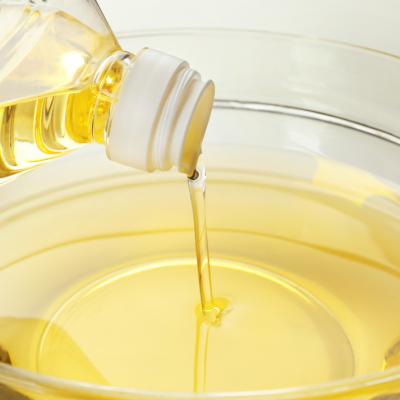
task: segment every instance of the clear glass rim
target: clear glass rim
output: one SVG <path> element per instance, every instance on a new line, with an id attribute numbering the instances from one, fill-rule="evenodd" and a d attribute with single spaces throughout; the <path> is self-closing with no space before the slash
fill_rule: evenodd
<path id="1" fill-rule="evenodd" d="M 102 385 L 69 380 L 46 375 L 0 363 L 0 382 L 15 388 L 37 392 L 47 392 L 55 395 L 62 390 L 64 397 L 69 394 L 76 394 L 106 398 L 123 398 L 127 399 L 148 398 L 180 399 L 243 398 L 262 397 L 271 400 L 298 399 L 317 397 L 322 398 L 357 395 L 363 393 L 376 393 L 383 389 L 395 388 L 400 386 L 400 366 L 391 368 L 385 371 L 379 371 L 369 374 L 311 385 L 276 389 L 233 392 L 207 392 L 203 393 L 183 392 L 170 392 L 146 390 Z M 166 35 L 201 35 L 213 33 L 240 34 L 254 34 L 281 37 L 291 37 L 297 40 L 306 40 L 329 44 L 340 45 L 378 55 L 393 58 L 400 60 L 398 56 L 372 49 L 341 42 L 313 37 L 259 30 L 247 30 L 216 28 L 172 28 L 168 29 L 157 29 L 115 32 L 116 39 L 123 39 L 131 37 L 138 37 Z"/>
<path id="2" fill-rule="evenodd" d="M 329 44 L 335 44 L 345 46 L 349 48 L 358 49 L 386 56 L 400 60 L 400 56 L 363 46 L 356 45 L 334 40 L 326 39 L 315 36 L 300 35 L 288 33 L 275 32 L 266 30 L 238 29 L 228 28 L 204 28 L 198 27 L 194 28 L 185 27 L 181 28 L 171 28 L 151 29 L 120 31 L 115 32 L 116 39 L 123 39 L 133 37 L 177 35 L 194 35 L 208 33 L 231 33 L 250 34 L 254 34 L 283 37 L 289 37 L 296 39 L 309 40 Z"/>
<path id="3" fill-rule="evenodd" d="M 320 398 L 346 395 L 350 397 L 354 394 L 360 394 L 360 390 L 364 389 L 365 393 L 378 392 L 383 389 L 394 388 L 400 386 L 400 367 L 394 367 L 385 371 L 380 371 L 370 374 L 312 385 L 264 390 L 231 392 L 206 392 L 202 393 L 186 392 L 170 392 L 146 390 L 102 385 L 69 380 L 50 376 L 0 363 L 0 376 L 2 383 L 21 389 L 43 392 L 44 387 L 48 392 L 55 394 L 62 390 L 64 396 L 68 393 L 103 397 L 133 399 L 142 398 L 187 399 L 191 398 L 202 399 L 233 398 L 245 398 L 260 397 L 271 400 L 302 399 L 316 397 Z"/>

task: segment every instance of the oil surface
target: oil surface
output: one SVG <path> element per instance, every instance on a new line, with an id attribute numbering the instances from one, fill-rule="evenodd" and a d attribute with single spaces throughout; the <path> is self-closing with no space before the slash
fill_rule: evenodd
<path id="1" fill-rule="evenodd" d="M 214 303 L 225 312 L 216 324 L 209 323 L 199 308 L 200 300 L 192 214 L 183 177 L 167 173 L 149 177 L 145 174 L 122 175 L 49 193 L 2 214 L 0 234 L 4 249 L 0 276 L 3 283 L 0 299 L 0 345 L 8 352 L 12 365 L 70 379 L 143 389 L 175 391 L 222 391 L 253 390 L 306 385 L 365 374 L 397 365 L 399 336 L 400 284 L 398 241 L 400 234 L 400 208 L 396 193 L 367 173 L 323 158 L 316 158 L 317 168 L 311 181 L 300 181 L 289 176 L 213 169 L 208 170 L 207 216 Z"/>

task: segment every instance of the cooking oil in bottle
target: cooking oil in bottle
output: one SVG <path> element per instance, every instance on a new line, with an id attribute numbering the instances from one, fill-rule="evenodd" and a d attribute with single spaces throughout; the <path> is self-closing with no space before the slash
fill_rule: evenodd
<path id="1" fill-rule="evenodd" d="M 111 55 L 109 61 L 111 65 L 107 65 L 99 82 L 84 90 L 65 94 L 60 94 L 33 100 L 22 100 L 0 109 L 1 148 L 0 157 L 0 166 L 1 178 L 4 182 L 15 175 L 27 171 L 55 158 L 93 142 L 104 144 L 104 132 L 111 107 L 116 99 L 112 97 L 122 78 L 124 70 L 124 63 L 128 61 L 125 53 Z M 129 54 L 129 58 L 134 56 Z"/>
<path id="2" fill-rule="evenodd" d="M 81 8 L 89 7 L 87 14 L 93 13 L 92 18 L 86 17 L 91 22 L 98 22 L 103 29 L 95 30 L 63 11 L 45 3 L 33 4 L 0 3 L 0 185 L 49 161 L 91 143 L 104 144 L 107 157 L 121 164 L 150 172 L 156 169 L 168 170 L 175 165 L 180 172 L 188 174 L 193 172 L 210 115 L 214 96 L 214 85 L 212 81 L 202 82 L 198 72 L 191 69 L 186 61 L 146 47 L 134 55 L 121 49 L 95 2 L 82 1 L 81 7 L 67 3 L 58 5 L 84 15 Z"/>
<path id="3" fill-rule="evenodd" d="M 1 29 L 3 40 L 0 53 L 1 66 L 0 75 L 0 184 L 48 161 L 94 141 L 104 144 L 104 133 L 111 106 L 117 99 L 117 89 L 134 56 L 121 50 L 111 35 L 100 34 L 61 11 L 46 7 L 0 4 L 4 24 Z"/>

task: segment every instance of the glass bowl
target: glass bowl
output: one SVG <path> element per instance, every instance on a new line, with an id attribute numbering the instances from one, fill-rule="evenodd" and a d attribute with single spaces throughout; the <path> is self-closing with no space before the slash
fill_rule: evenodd
<path id="1" fill-rule="evenodd" d="M 155 48 L 187 60 L 207 78 L 213 78 L 217 88 L 215 106 L 204 144 L 210 192 L 214 181 L 227 180 L 234 175 L 252 176 L 256 185 L 269 174 L 304 182 L 313 181 L 319 160 L 329 160 L 365 173 L 385 188 L 382 193 L 367 191 L 349 178 L 337 183 L 335 190 L 352 187 L 355 198 L 383 193 L 387 189 L 396 203 L 400 189 L 400 171 L 398 164 L 400 153 L 400 59 L 387 54 L 339 43 L 301 37 L 263 32 L 214 29 L 172 30 L 135 32 L 120 34 L 120 46 L 134 53 L 144 46 Z M 2 245 L 0 306 L 0 317 L 19 316 L 28 316 L 31 304 L 46 303 L 57 290 L 51 278 L 34 271 L 22 278 L 17 273 L 18 285 L 13 285 L 13 271 L 24 263 L 46 251 L 64 248 L 73 242 L 78 228 L 81 242 L 95 240 L 102 235 L 102 226 L 112 220 L 112 203 L 115 198 L 97 197 L 84 208 L 79 208 L 79 200 L 110 191 L 169 182 L 184 187 L 184 178 L 174 172 L 150 175 L 126 169 L 107 160 L 102 147 L 90 146 L 5 185 L 0 190 L 0 238 Z M 209 392 L 203 393 L 151 391 L 71 381 L 0 364 L 0 393 L 11 398 L 101 399 L 214 399 L 299 399 L 380 398 L 396 396 L 400 389 L 400 366 L 371 373 L 358 364 L 352 377 L 309 385 L 240 392 Z M 132 208 L 137 229 L 147 227 L 147 211 L 134 203 Z M 209 204 L 210 246 L 213 252 L 213 224 L 217 217 Z M 138 246 L 133 250 L 138 261 L 145 262 L 149 259 L 148 251 Z M 98 266 L 98 279 L 110 273 L 108 255 L 104 254 L 104 266 Z M 112 262 L 124 266 L 132 255 L 122 251 Z M 116 221 L 113 234 L 117 236 L 132 219 Z M 37 285 L 29 303 L 20 301 L 22 292 L 31 290 L 32 285 Z M 53 270 L 60 279 L 67 270 L 61 263 Z M 381 203 L 390 211 L 396 219 L 397 208 L 391 203 Z M 46 212 L 60 206 L 56 220 L 48 217 Z M 190 220 L 180 220 L 182 230 L 190 231 Z M 73 212 L 68 212 L 67 202 L 77 202 Z M 373 258 L 364 242 L 365 260 Z M 331 243 L 322 237 L 321 246 Z M 115 206 L 129 207 L 122 201 Z M 40 237 L 40 248 L 34 238 Z M 168 251 L 163 249 L 163 257 L 168 256 Z M 154 200 L 153 211 L 159 204 Z M 146 199 L 148 212 L 152 212 Z M 393 275 L 399 274 L 393 267 Z"/>

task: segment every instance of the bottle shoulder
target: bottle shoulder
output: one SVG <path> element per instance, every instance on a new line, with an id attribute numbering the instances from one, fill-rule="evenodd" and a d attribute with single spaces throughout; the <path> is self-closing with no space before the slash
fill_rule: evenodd
<path id="1" fill-rule="evenodd" d="M 9 19 L 8 23 L 0 26 L 0 66 L 0 105 L 12 104 L 22 99 L 32 99 L 48 95 L 63 94 L 75 91 L 79 91 L 89 86 L 94 79 L 97 70 L 105 58 L 112 52 L 119 50 L 119 46 L 110 34 L 100 34 L 64 12 L 50 7 L 0 4 L 2 19 Z"/>

